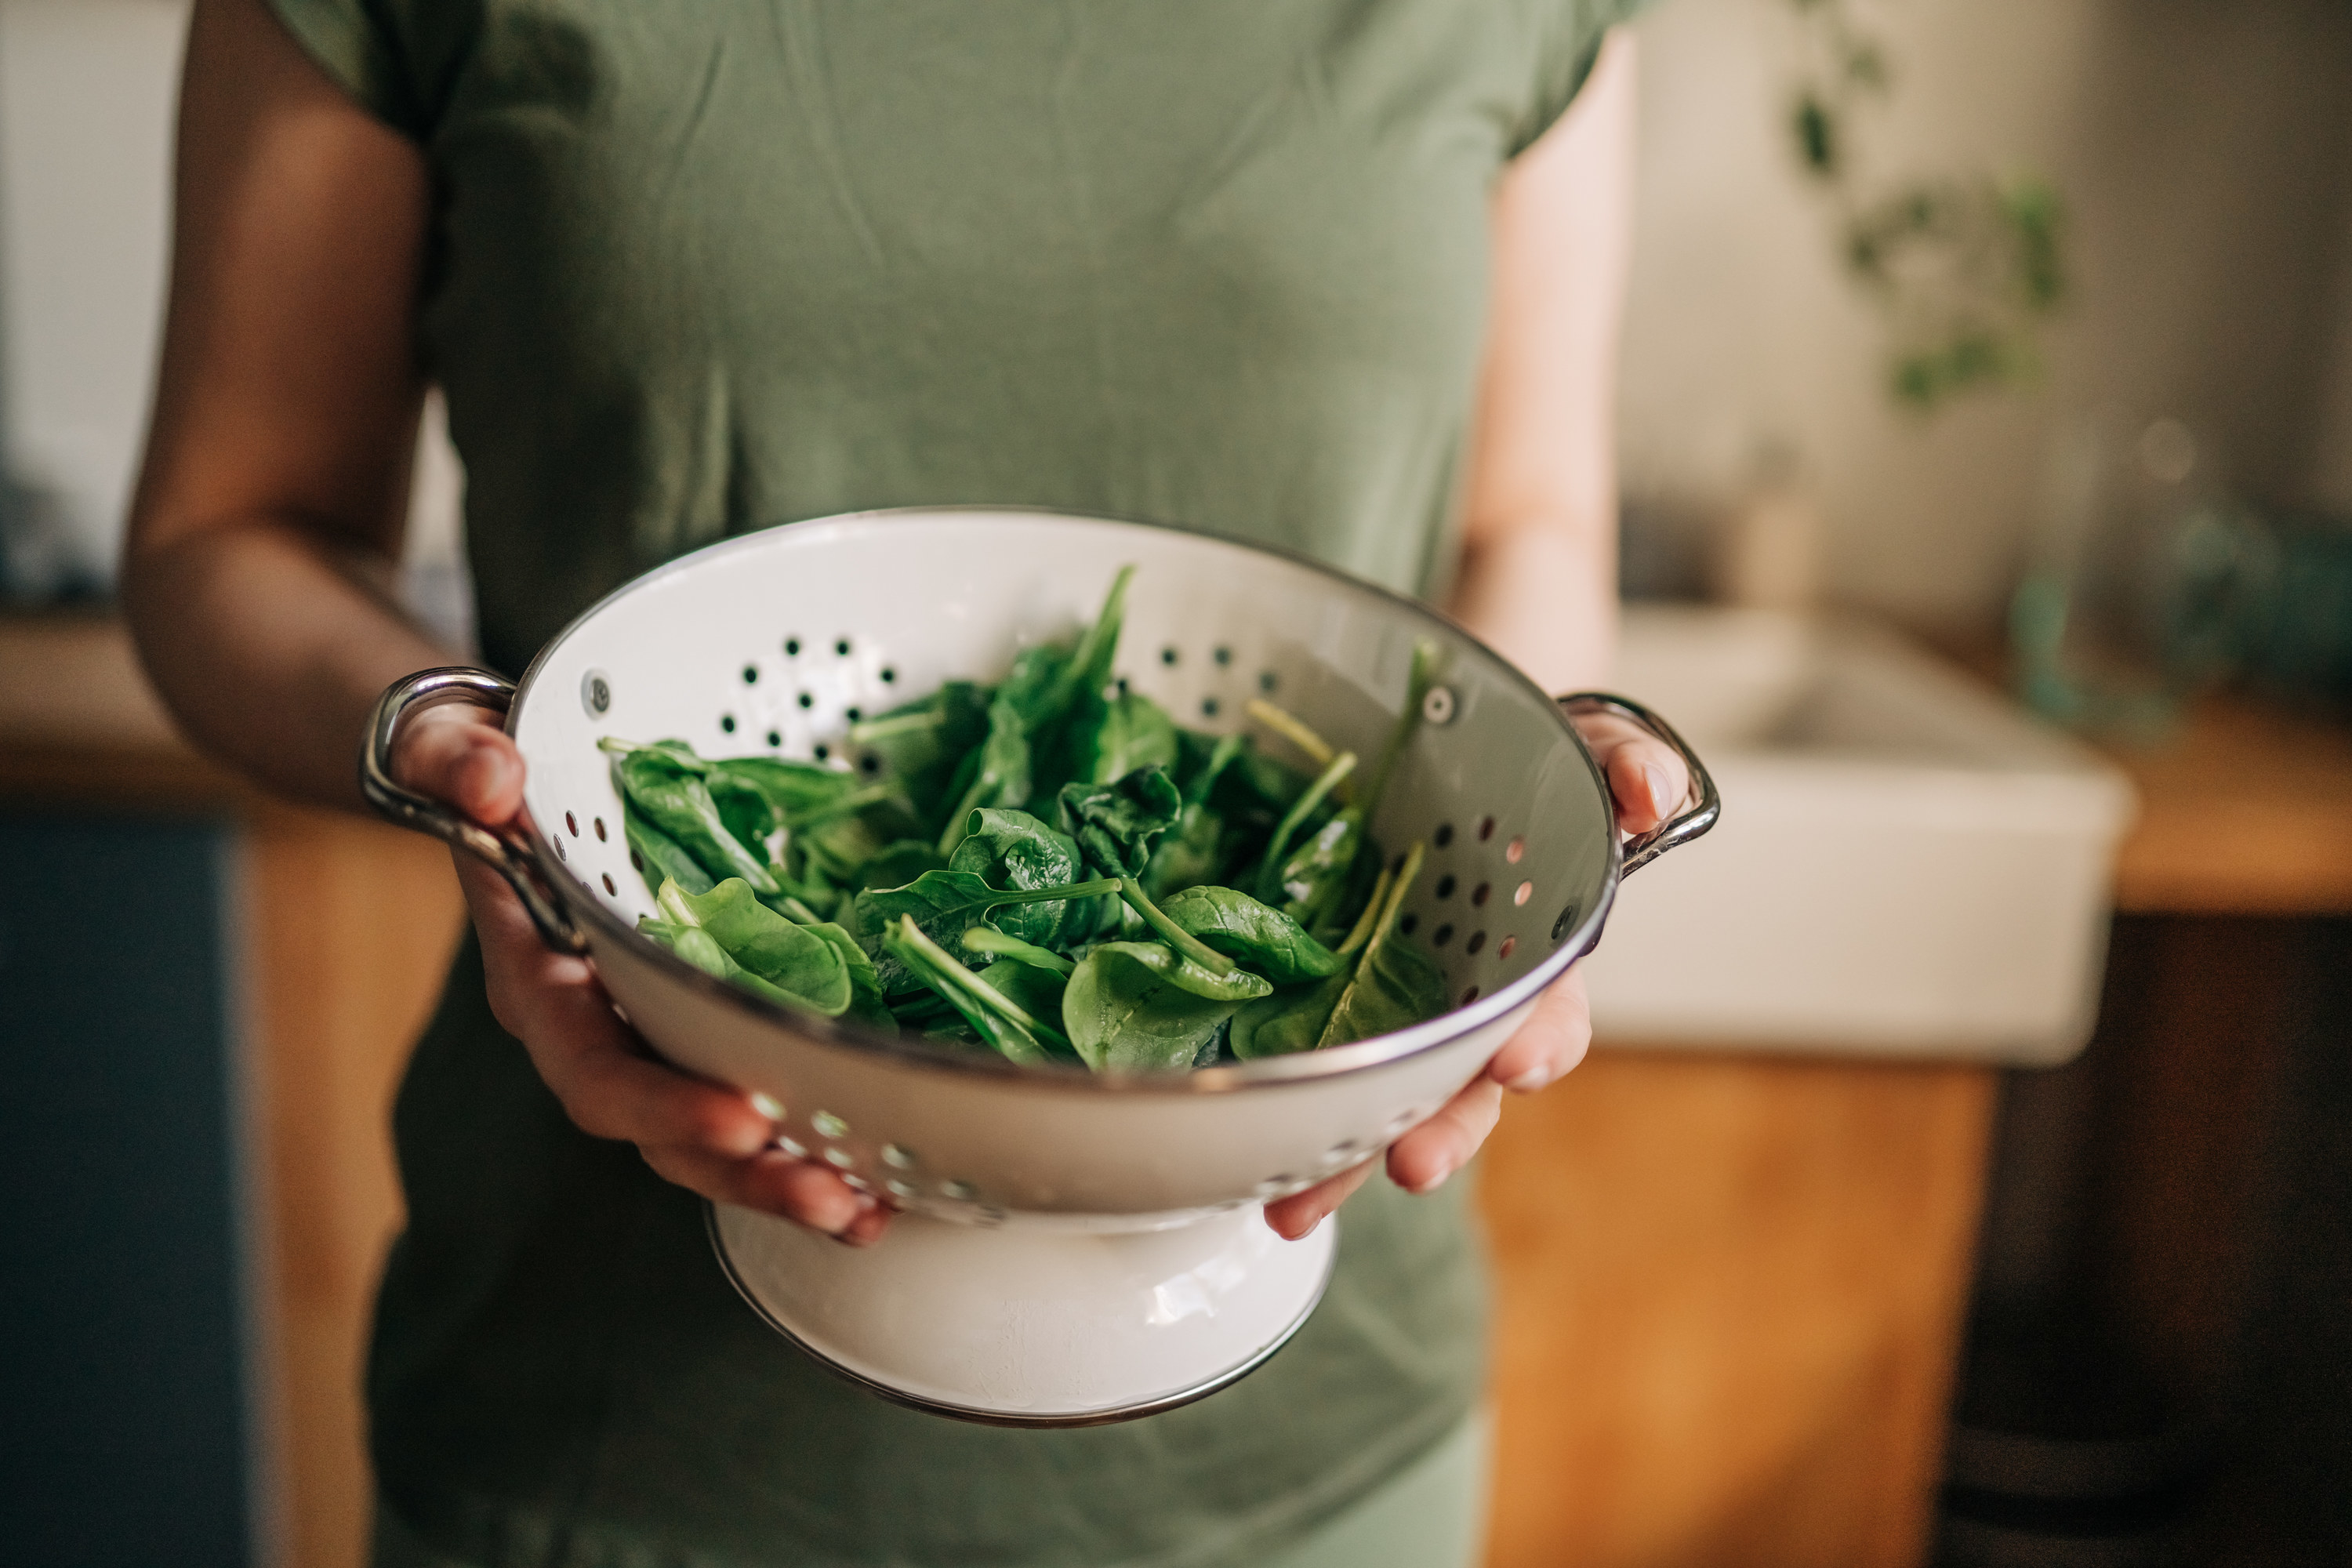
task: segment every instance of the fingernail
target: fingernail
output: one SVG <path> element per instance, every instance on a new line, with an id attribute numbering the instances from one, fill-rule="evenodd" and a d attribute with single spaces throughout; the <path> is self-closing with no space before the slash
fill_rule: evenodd
<path id="1" fill-rule="evenodd" d="M 1542 1089 L 1556 1080 L 1557 1074 L 1548 1066 L 1538 1066 L 1505 1081 L 1505 1088 L 1516 1092 L 1528 1093 Z"/>
<path id="2" fill-rule="evenodd" d="M 861 1214 L 872 1212 L 879 1206 L 878 1201 L 873 1194 L 866 1193 L 858 1193 L 856 1199 L 857 1207 Z"/>
<path id="3" fill-rule="evenodd" d="M 759 1114 L 772 1121 L 782 1121 L 785 1117 L 785 1108 L 780 1101 L 764 1092 L 755 1091 L 749 1096 L 751 1105 Z"/>
<path id="4" fill-rule="evenodd" d="M 1444 1184 L 1457 1167 L 1450 1163 L 1440 1166 L 1433 1173 L 1411 1189 L 1416 1194 L 1426 1194 L 1433 1192 Z"/>
<path id="5" fill-rule="evenodd" d="M 1645 769 L 1645 776 L 1654 812 L 1662 817 L 1668 816 L 1680 802 L 1672 792 L 1668 777 L 1663 769 L 1654 765 Z"/>

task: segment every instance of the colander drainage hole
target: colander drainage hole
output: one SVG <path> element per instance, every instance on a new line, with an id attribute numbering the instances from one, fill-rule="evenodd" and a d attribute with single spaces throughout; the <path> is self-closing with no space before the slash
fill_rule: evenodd
<path id="1" fill-rule="evenodd" d="M 578 831 L 575 815 L 567 811 L 565 817 L 567 828 L 572 837 L 578 837 Z"/>
<path id="2" fill-rule="evenodd" d="M 1160 660 L 1164 666 L 1173 667 L 1180 662 L 1180 652 L 1174 646 L 1163 647 L 1160 652 Z"/>
<path id="3" fill-rule="evenodd" d="M 1489 816 L 1482 818 L 1478 826 L 1477 836 L 1482 843 L 1491 838 L 1496 827 L 1496 819 Z"/>
<path id="4" fill-rule="evenodd" d="M 747 685 L 756 684 L 759 677 L 759 672 L 756 666 L 747 664 L 742 670 L 742 680 Z"/>
<path id="5" fill-rule="evenodd" d="M 788 657 L 796 657 L 800 654 L 802 646 L 800 640 L 796 637 L 788 637 L 782 645 L 783 650 Z"/>
<path id="6" fill-rule="evenodd" d="M 856 1164 L 855 1157 L 849 1151 L 836 1146 L 827 1148 L 824 1152 L 824 1159 L 837 1169 L 847 1170 Z"/>
<path id="7" fill-rule="evenodd" d="M 1270 694 L 1276 691 L 1279 684 L 1279 679 L 1276 672 L 1269 669 L 1261 672 L 1258 678 L 1258 684 L 1262 693 Z"/>
<path id="8" fill-rule="evenodd" d="M 769 730 L 766 734 L 766 743 L 772 748 L 780 748 L 782 742 L 780 731 L 775 730 Z"/>
<path id="9" fill-rule="evenodd" d="M 1440 824 L 1432 837 L 1435 847 L 1442 849 L 1448 847 L 1453 840 L 1455 832 L 1450 824 Z"/>
<path id="10" fill-rule="evenodd" d="M 1399 923 L 1399 928 L 1403 934 L 1410 936 L 1417 927 L 1417 915 L 1408 912 L 1402 916 Z"/>
<path id="11" fill-rule="evenodd" d="M 1532 881 L 1522 881 L 1514 891 L 1513 900 L 1514 906 L 1523 906 L 1528 902 L 1534 890 Z"/>
<path id="12" fill-rule="evenodd" d="M 1450 897 L 1457 885 L 1454 876 L 1448 874 L 1441 877 L 1434 889 L 1434 896 L 1442 900 Z"/>
<path id="13" fill-rule="evenodd" d="M 1525 837 L 1515 837 L 1507 842 L 1505 853 L 1507 863 L 1516 865 L 1523 858 L 1525 851 Z"/>
<path id="14" fill-rule="evenodd" d="M 1475 984 L 1466 988 L 1461 997 L 1459 1005 L 1466 1007 L 1475 1002 L 1480 994 L 1480 988 Z"/>
<path id="15" fill-rule="evenodd" d="M 1218 645 L 1213 651 L 1213 659 L 1220 667 L 1231 666 L 1233 657 L 1231 647 Z"/>
<path id="16" fill-rule="evenodd" d="M 830 748 L 826 743 L 819 742 L 814 748 L 814 759 L 821 763 L 826 761 L 830 755 Z"/>
<path id="17" fill-rule="evenodd" d="M 644 863 L 641 854 L 634 848 L 630 852 L 630 858 L 633 868 L 642 874 L 644 870 Z"/>
<path id="18" fill-rule="evenodd" d="M 1498 959 L 1507 960 L 1510 958 L 1516 947 L 1517 936 L 1506 936 L 1498 945 L 1497 950 Z"/>
<path id="19" fill-rule="evenodd" d="M 733 733 L 737 726 L 735 718 L 730 714 L 726 714 L 721 716 L 719 722 L 722 731 L 730 734 Z"/>
<path id="20" fill-rule="evenodd" d="M 893 667 L 886 666 L 878 671 L 878 678 L 885 684 L 895 684 L 897 678 L 897 672 Z"/>
<path id="21" fill-rule="evenodd" d="M 1201 710 L 1204 718 L 1215 718 L 1220 710 L 1220 701 L 1214 697 L 1207 697 L 1202 700 Z"/>
<path id="22" fill-rule="evenodd" d="M 797 694 L 796 702 L 801 709 L 805 710 L 813 708 L 814 700 L 814 696 L 811 692 L 804 690 Z"/>
<path id="23" fill-rule="evenodd" d="M 854 724 L 859 721 L 862 717 L 861 710 L 857 707 L 853 706 L 845 710 L 845 717 L 847 721 Z"/>
<path id="24" fill-rule="evenodd" d="M 1491 884 L 1482 881 L 1471 893 L 1471 901 L 1475 907 L 1484 907 L 1491 894 Z"/>
<path id="25" fill-rule="evenodd" d="M 1475 954 L 1483 950 L 1486 941 L 1486 934 L 1482 930 L 1472 934 L 1465 942 L 1465 952 L 1468 954 Z"/>
<path id="26" fill-rule="evenodd" d="M 609 872 L 603 874 L 602 879 L 603 885 L 609 896 L 617 897 L 617 888 L 614 879 Z"/>
<path id="27" fill-rule="evenodd" d="M 830 1140 L 836 1140 L 846 1136 L 849 1131 L 848 1124 L 841 1118 L 828 1110 L 819 1110 L 813 1112 L 811 1118 L 811 1128 L 821 1137 Z"/>
<path id="28" fill-rule="evenodd" d="M 860 759 L 860 766 L 863 772 L 868 774 L 877 774 L 881 768 L 881 761 L 878 754 L 869 753 Z"/>
<path id="29" fill-rule="evenodd" d="M 558 855 L 559 860 L 568 862 L 568 854 L 562 840 L 551 835 L 551 841 Z"/>
<path id="30" fill-rule="evenodd" d="M 852 650 L 852 646 L 849 640 L 845 638 L 840 638 L 835 644 L 835 651 L 837 657 L 848 657 Z"/>
<path id="31" fill-rule="evenodd" d="M 593 826 L 597 837 L 600 842 L 609 841 L 607 830 L 601 816 L 593 819 Z"/>
<path id="32" fill-rule="evenodd" d="M 1454 928 L 1450 924 L 1440 924 L 1431 936 L 1431 946 L 1435 947 L 1443 947 L 1450 941 Z"/>
<path id="33" fill-rule="evenodd" d="M 789 1157 L 796 1160 L 805 1158 L 807 1148 L 798 1141 L 788 1135 L 781 1134 L 774 1141 L 773 1146 Z"/>

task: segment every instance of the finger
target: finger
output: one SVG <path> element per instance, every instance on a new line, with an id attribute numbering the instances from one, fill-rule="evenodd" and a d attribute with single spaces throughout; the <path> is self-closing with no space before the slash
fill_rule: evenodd
<path id="1" fill-rule="evenodd" d="M 728 1158 L 693 1148 L 646 1146 L 640 1150 L 648 1165 L 666 1180 L 715 1200 L 787 1218 L 827 1236 L 856 1240 L 863 1221 L 863 1245 L 878 1235 L 888 1215 L 871 1196 L 855 1192 L 831 1169 L 771 1149 L 749 1159 Z"/>
<path id="2" fill-rule="evenodd" d="M 1404 1134 L 1389 1151 L 1387 1167 L 1391 1179 L 1410 1192 L 1423 1194 L 1435 1190 L 1475 1154 L 1499 1119 L 1502 1089 L 1494 1079 L 1482 1078 L 1465 1088 L 1428 1121 Z"/>
<path id="3" fill-rule="evenodd" d="M 1580 972 L 1572 969 L 1541 994 L 1530 1016 L 1488 1064 L 1487 1077 L 1515 1092 L 1531 1093 L 1549 1086 L 1581 1062 L 1591 1039 L 1590 1004 Z"/>
<path id="4" fill-rule="evenodd" d="M 1302 1240 L 1364 1184 L 1373 1171 L 1373 1162 L 1368 1159 L 1349 1170 L 1286 1198 L 1266 1205 L 1264 1211 L 1266 1223 L 1287 1240 Z"/>
<path id="5" fill-rule="evenodd" d="M 402 731 L 393 760 L 394 776 L 408 787 L 445 801 L 475 820 L 495 826 L 511 820 L 521 808 L 525 768 L 519 750 L 486 710 L 465 705 L 453 705 L 423 712 Z"/>
<path id="6" fill-rule="evenodd" d="M 1674 816 L 1681 807 L 1689 791 L 1689 773 L 1681 758 L 1669 746 L 1645 737 L 1624 741 L 1609 748 L 1602 761 L 1615 804 L 1619 827 L 1629 833 L 1645 832 Z"/>

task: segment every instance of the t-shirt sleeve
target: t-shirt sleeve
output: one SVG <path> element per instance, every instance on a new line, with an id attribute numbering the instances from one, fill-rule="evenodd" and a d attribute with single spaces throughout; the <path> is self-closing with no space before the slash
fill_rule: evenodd
<path id="1" fill-rule="evenodd" d="M 1607 30 L 1643 10 L 1648 0 L 1526 0 L 1526 18 L 1531 40 L 1532 84 L 1524 114 L 1515 129 L 1507 154 L 1514 157 L 1538 141 L 1567 111 L 1591 70 Z"/>
<path id="2" fill-rule="evenodd" d="M 418 92 L 409 47 L 397 20 L 385 6 L 372 0 L 264 0 L 304 52 L 361 107 L 402 133 L 421 142 L 428 132 L 427 116 Z"/>

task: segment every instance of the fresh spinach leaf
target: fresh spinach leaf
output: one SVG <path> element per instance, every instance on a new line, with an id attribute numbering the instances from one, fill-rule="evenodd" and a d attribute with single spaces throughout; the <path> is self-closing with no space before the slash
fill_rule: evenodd
<path id="1" fill-rule="evenodd" d="M 779 890 L 763 855 L 755 855 L 725 824 L 704 776 L 709 768 L 679 741 L 640 746 L 607 740 L 599 743 L 608 752 L 616 752 L 614 769 L 626 801 L 642 812 L 648 822 L 687 850 L 712 878 L 740 877 L 757 892 L 773 893 Z"/>
<path id="2" fill-rule="evenodd" d="M 1223 973 L 1213 972 L 1162 942 L 1112 942 L 1091 948 L 1087 958 L 1112 952 L 1160 977 L 1168 984 L 1190 994 L 1220 1001 L 1244 1002 L 1269 994 L 1274 987 L 1267 980 L 1241 967 L 1229 965 Z"/>
<path id="3" fill-rule="evenodd" d="M 1235 1008 L 1234 1002 L 1199 996 L 1176 985 L 1113 945 L 1096 949 L 1078 963 L 1065 994 L 1063 1018 L 1066 1033 L 1081 1058 L 1095 1070 L 1177 1070 L 1190 1068 L 1200 1051 Z"/>
<path id="4" fill-rule="evenodd" d="M 763 905 L 743 879 L 731 878 L 701 895 L 688 893 L 675 882 L 665 887 L 658 900 L 665 914 L 679 924 L 696 926 L 708 932 L 738 964 L 795 998 L 800 1005 L 829 1016 L 840 1015 L 855 1000 L 851 975 L 843 956 L 827 939 Z"/>
<path id="5" fill-rule="evenodd" d="M 1408 1027 L 1445 1010 L 1444 981 L 1433 960 L 1394 933 L 1405 897 L 1422 867 L 1424 847 L 1416 842 L 1382 900 L 1381 910 L 1356 964 L 1349 986 L 1335 1005 L 1316 1045 L 1320 1049 Z"/>
<path id="6" fill-rule="evenodd" d="M 1171 921 L 1211 948 L 1259 972 L 1278 986 L 1327 977 L 1340 971 L 1345 962 L 1287 915 L 1234 889 L 1202 884 L 1168 897 L 1160 906 Z"/>
<path id="7" fill-rule="evenodd" d="M 945 997 L 985 1040 L 1012 1060 L 1039 1064 L 1051 1058 L 1055 1047 L 1067 1048 L 1069 1043 L 1053 1025 L 1035 1016 L 957 961 L 920 930 L 911 918 L 903 917 L 884 933 L 883 942 L 891 957 Z"/>
<path id="8" fill-rule="evenodd" d="M 1063 905 L 1119 891 L 1117 880 L 1101 879 L 1045 889 L 1011 890 L 994 889 L 972 873 L 950 870 L 927 872 L 903 889 L 870 889 L 856 896 L 856 933 L 875 962 L 886 995 L 896 997 L 920 984 L 882 944 L 885 932 L 903 919 L 911 918 L 929 941 L 942 946 L 960 940 L 964 930 L 983 922 L 992 910 L 1034 904 Z"/>
<path id="9" fill-rule="evenodd" d="M 685 847 L 656 827 L 625 797 L 622 804 L 625 837 L 650 892 L 657 895 L 662 882 L 675 879 L 689 892 L 706 892 L 714 885 L 713 879 Z"/>
<path id="10" fill-rule="evenodd" d="M 1133 877 L 1145 869 L 1159 838 L 1177 821 L 1183 802 L 1164 769 L 1153 767 L 1138 770 L 1108 784 L 1073 783 L 1062 787 L 1055 805 L 1062 829 L 1076 841 L 1088 865 L 1106 875 Z"/>

